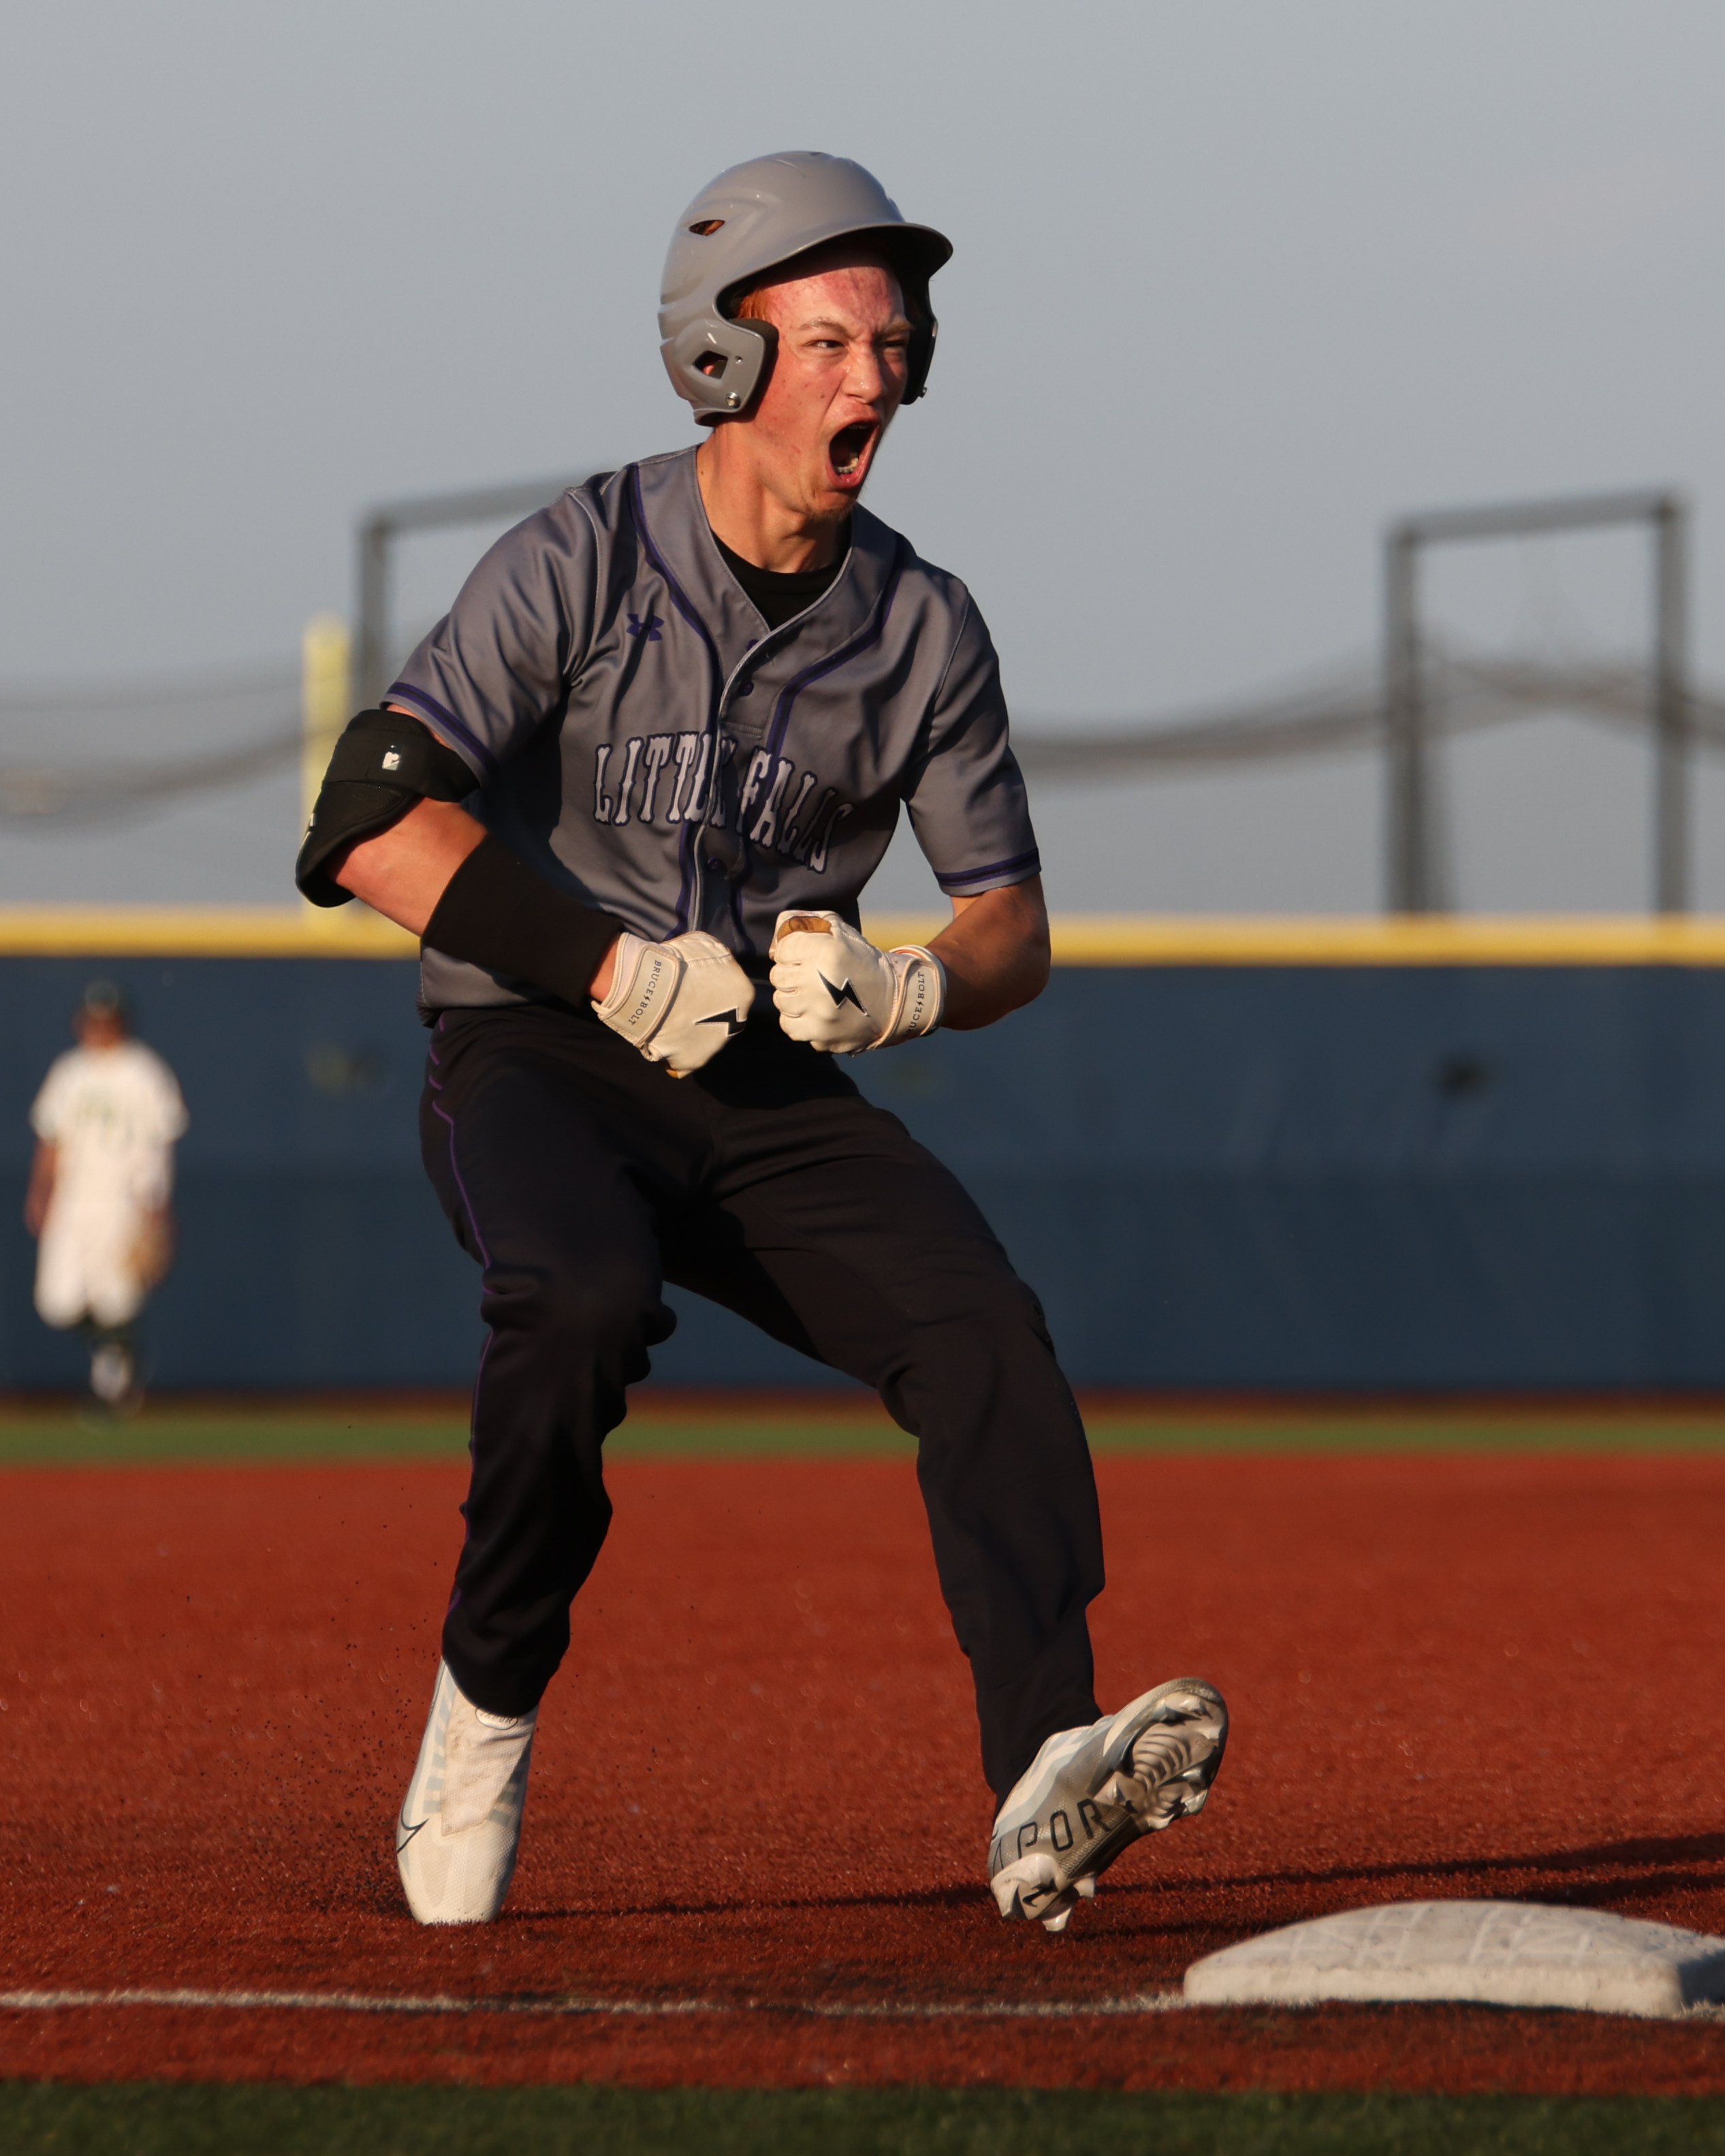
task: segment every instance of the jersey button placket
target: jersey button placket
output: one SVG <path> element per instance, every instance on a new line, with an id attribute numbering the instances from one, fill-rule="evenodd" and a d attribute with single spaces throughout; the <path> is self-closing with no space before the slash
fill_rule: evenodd
<path id="1" fill-rule="evenodd" d="M 756 680 L 752 669 L 770 649 L 776 657 L 788 639 L 773 632 L 764 639 L 750 640 L 721 692 L 715 727 L 719 735 L 730 733 L 736 745 L 732 756 L 739 790 L 749 757 L 762 743 L 766 728 L 761 717 L 737 726 L 734 706 L 752 695 Z M 747 881 L 747 840 L 740 829 L 734 836 L 726 829 L 717 832 L 704 824 L 696 840 L 697 871 L 724 879 L 726 911 L 734 910 L 735 898 L 732 885 Z M 729 861 L 714 846 L 721 837 L 728 851 L 734 844 L 736 859 Z M 711 798 L 716 808 L 721 803 L 717 773 Z M 702 912 L 703 896 L 697 886 L 696 917 Z"/>

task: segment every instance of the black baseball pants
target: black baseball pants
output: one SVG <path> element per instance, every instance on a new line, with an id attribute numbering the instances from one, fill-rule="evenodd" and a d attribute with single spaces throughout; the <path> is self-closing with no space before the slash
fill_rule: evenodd
<path id="1" fill-rule="evenodd" d="M 570 1604 L 594 1563 L 611 1517 L 601 1447 L 675 1320 L 660 1292 L 665 1281 L 712 1299 L 807 1354 L 875 1387 L 897 1424 L 914 1435 L 940 1585 L 975 1681 L 986 1778 L 1003 1796 L 1050 1733 L 1096 1717 L 1086 1607 L 1104 1584 L 1099 1517 L 1087 1442 L 1036 1302 L 957 1180 L 889 1114 L 867 1103 L 834 1060 L 785 1040 L 769 1009 L 698 1075 L 677 1081 L 587 1014 L 538 1005 L 444 1013 L 433 1036 L 421 1123 L 425 1163 L 459 1241 L 484 1268 L 481 1311 L 490 1330 L 475 1385 L 466 1534 L 444 1633 L 444 1653 L 463 1692 L 487 1712 L 515 1715 L 534 1707 L 567 1649 Z"/>

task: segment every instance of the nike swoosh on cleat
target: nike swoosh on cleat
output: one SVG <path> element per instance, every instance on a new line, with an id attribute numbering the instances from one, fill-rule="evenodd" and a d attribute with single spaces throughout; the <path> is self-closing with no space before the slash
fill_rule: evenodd
<path id="1" fill-rule="evenodd" d="M 728 1010 L 712 1014 L 696 1022 L 702 1024 L 725 1024 L 727 1027 L 727 1038 L 734 1037 L 744 1029 L 744 1023 L 737 1019 L 733 1012 Z"/>
<path id="2" fill-rule="evenodd" d="M 429 1823 L 429 1818 L 409 1826 L 403 1815 L 398 1821 L 398 1835 L 396 1848 L 398 1856 L 402 1853 L 417 1834 Z"/>
<path id="3" fill-rule="evenodd" d="M 860 1011 L 862 1007 L 853 985 L 848 980 L 841 986 L 837 986 L 822 974 L 821 978 L 836 1007 L 848 1003 Z"/>

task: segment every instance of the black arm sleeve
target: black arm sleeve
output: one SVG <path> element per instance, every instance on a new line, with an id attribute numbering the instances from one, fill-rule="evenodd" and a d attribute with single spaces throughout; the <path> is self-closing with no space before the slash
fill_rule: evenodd
<path id="1" fill-rule="evenodd" d="M 456 870 L 426 926 L 423 942 L 439 952 L 538 986 L 579 1009 L 590 1003 L 590 981 L 612 942 L 626 925 L 557 889 L 530 870 L 490 834 Z"/>
<path id="2" fill-rule="evenodd" d="M 295 865 L 295 882 L 311 903 L 329 908 L 347 902 L 352 895 L 334 883 L 326 869 L 331 857 L 359 840 L 389 829 L 421 798 L 459 802 L 475 789 L 478 783 L 463 759 L 413 718 L 382 709 L 358 713 L 336 742 Z"/>

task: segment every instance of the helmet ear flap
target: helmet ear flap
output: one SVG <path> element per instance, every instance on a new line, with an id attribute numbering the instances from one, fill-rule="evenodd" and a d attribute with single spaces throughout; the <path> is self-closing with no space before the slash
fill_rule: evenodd
<path id="1" fill-rule="evenodd" d="M 938 325 L 937 318 L 927 311 L 913 329 L 907 352 L 906 384 L 901 406 L 916 401 L 924 395 L 937 340 Z"/>
<path id="2" fill-rule="evenodd" d="M 907 258 L 901 249 L 894 264 L 911 331 L 906 353 L 906 381 L 900 408 L 916 401 L 924 395 L 937 339 L 938 325 L 930 302 L 929 278 L 913 258 Z"/>
<path id="3" fill-rule="evenodd" d="M 707 424 L 744 412 L 765 385 L 777 348 L 778 330 L 771 322 L 751 318 L 735 320 L 710 316 L 690 323 L 662 350 L 666 369 L 677 392 L 694 405 L 699 422 Z"/>

